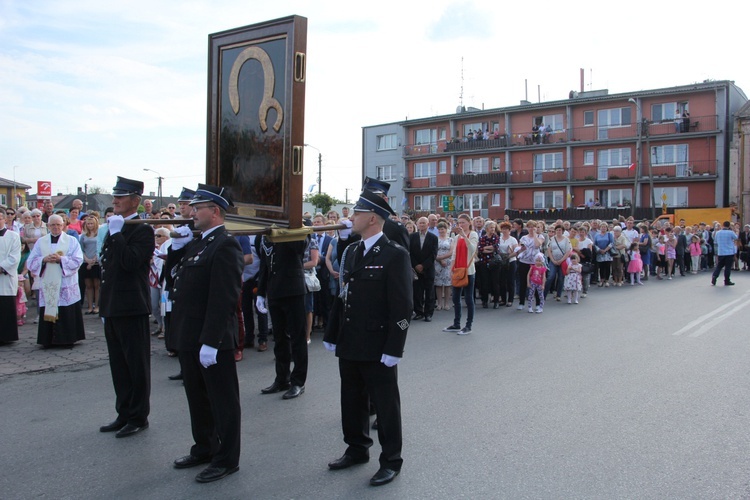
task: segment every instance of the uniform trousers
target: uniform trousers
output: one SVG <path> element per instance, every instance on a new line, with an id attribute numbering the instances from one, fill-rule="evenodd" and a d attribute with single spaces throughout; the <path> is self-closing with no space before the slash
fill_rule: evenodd
<path id="1" fill-rule="evenodd" d="M 150 410 L 150 380 L 151 376 L 150 367 L 150 350 L 151 344 L 149 328 L 149 314 L 132 316 L 112 317 L 105 318 L 104 327 L 105 335 L 109 356 L 110 366 L 116 397 L 116 410 L 118 414 L 117 420 L 122 422 L 141 427 L 146 424 Z"/>
<path id="2" fill-rule="evenodd" d="M 301 387 L 305 385 L 308 368 L 308 353 L 306 337 L 306 321 L 305 304 L 306 295 L 286 297 L 268 300 L 268 307 L 273 326 L 274 336 L 274 353 L 276 361 L 276 383 L 282 385 L 291 384 Z M 295 369 L 290 370 L 292 361 Z"/>
<path id="3" fill-rule="evenodd" d="M 192 435 L 195 443 L 191 448 L 190 454 L 197 457 L 212 456 L 211 465 L 215 467 L 232 468 L 239 465 L 241 438 L 241 411 L 239 395 L 239 388 L 234 351 L 225 349 L 217 352 L 217 363 L 206 368 L 200 364 L 199 351 L 179 351 L 179 357 L 191 420 Z"/>
<path id="4" fill-rule="evenodd" d="M 379 462 L 381 467 L 399 471 L 404 461 L 401 457 L 402 437 L 400 395 L 398 386 L 397 367 L 387 367 L 382 362 L 364 361 L 353 361 L 339 358 L 339 368 L 341 380 L 341 406 L 344 440 L 348 447 L 345 454 L 358 459 L 367 457 L 369 448 L 374 443 L 369 434 L 369 409 L 368 402 L 370 397 L 377 409 L 378 429 L 378 439 L 382 448 Z"/>

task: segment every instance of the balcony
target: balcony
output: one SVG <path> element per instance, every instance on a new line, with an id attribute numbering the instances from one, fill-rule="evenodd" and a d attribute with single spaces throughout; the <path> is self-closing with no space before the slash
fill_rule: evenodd
<path id="1" fill-rule="evenodd" d="M 451 185 L 454 186 L 477 185 L 494 184 L 504 184 L 508 182 L 508 177 L 507 172 L 490 172 L 492 173 L 470 174 L 465 174 L 451 175 Z"/>
<path id="2" fill-rule="evenodd" d="M 666 179 L 706 177 L 717 176 L 717 160 L 706 160 L 704 161 L 688 161 L 669 164 L 655 164 L 651 166 L 651 173 L 655 179 L 660 178 Z M 635 173 L 635 168 L 631 169 L 625 166 L 617 167 L 606 167 L 585 166 L 573 168 L 572 181 L 607 181 L 627 179 L 634 179 Z M 648 178 L 649 174 L 648 165 L 642 164 L 641 179 Z"/>
<path id="3" fill-rule="evenodd" d="M 445 150 L 447 152 L 461 152 L 479 150 L 499 148 L 507 147 L 508 143 L 508 138 L 504 135 L 496 139 L 474 140 L 463 142 L 447 142 Z"/>
<path id="4" fill-rule="evenodd" d="M 445 151 L 446 147 L 446 140 L 441 140 L 434 143 L 420 144 L 412 145 L 408 145 L 404 146 L 404 156 L 417 156 L 430 154 L 441 153 Z"/>

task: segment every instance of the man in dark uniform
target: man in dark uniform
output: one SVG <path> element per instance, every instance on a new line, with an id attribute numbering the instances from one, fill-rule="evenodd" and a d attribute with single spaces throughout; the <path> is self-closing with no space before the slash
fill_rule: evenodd
<path id="1" fill-rule="evenodd" d="M 259 312 L 263 314 L 270 312 L 274 335 L 274 350 L 276 370 L 276 376 L 272 385 L 261 390 L 261 394 L 271 394 L 284 391 L 283 399 L 293 399 L 304 393 L 308 367 L 308 354 L 306 336 L 305 296 L 307 292 L 304 277 L 303 260 L 307 239 L 281 243 L 273 243 L 265 236 L 261 239 L 259 255 L 261 260 L 259 273 L 256 306 Z M 294 361 L 294 370 L 289 369 Z"/>
<path id="2" fill-rule="evenodd" d="M 201 231 L 201 238 L 193 241 L 191 228 L 184 226 L 176 229 L 183 237 L 174 239 L 167 260 L 174 273 L 174 284 L 170 295 L 173 301 L 170 327 L 177 346 L 191 420 L 192 435 L 195 442 L 188 455 L 174 461 L 175 468 L 188 468 L 204 463 L 211 464 L 195 477 L 198 482 L 213 482 L 239 470 L 241 414 L 239 390 L 234 351 L 237 346 L 238 327 L 236 310 L 240 295 L 242 271 L 244 265 L 242 251 L 236 239 L 227 233 L 224 224 L 226 210 L 233 205 L 224 188 L 200 184 L 191 203 L 195 228 Z"/>
<path id="3" fill-rule="evenodd" d="M 127 437 L 147 428 L 150 409 L 150 346 L 149 316 L 151 312 L 148 274 L 154 250 L 154 233 L 150 226 L 142 224 L 125 224 L 125 220 L 135 219 L 143 190 L 143 182 L 119 177 L 113 191 L 114 215 L 108 219 L 108 233 L 102 245 L 100 299 L 100 314 L 104 321 L 104 329 L 116 398 L 117 418 L 112 422 L 99 428 L 101 432 L 117 432 L 116 437 Z"/>
<path id="4" fill-rule="evenodd" d="M 167 292 L 167 298 L 165 320 L 165 344 L 167 349 L 172 356 L 176 355 L 178 350 L 177 341 L 170 332 L 172 303 L 171 293 L 174 283 L 174 278 L 172 271 L 177 262 L 174 259 L 170 262 L 166 262 L 162 268 L 162 277 L 165 283 L 165 289 Z M 195 191 L 185 187 L 183 187 L 177 201 L 179 206 L 180 218 L 187 219 L 191 218 L 192 210 L 190 203 L 195 195 Z M 171 380 L 184 380 L 181 371 L 178 374 L 167 376 Z M 192 227 L 192 223 L 184 225 L 187 227 Z"/>
<path id="5" fill-rule="evenodd" d="M 341 293 L 335 300 L 324 341 L 325 348 L 337 352 L 341 382 L 341 409 L 344 440 L 348 447 L 343 456 L 328 465 L 333 471 L 369 461 L 369 448 L 373 442 L 369 435 L 368 395 L 374 401 L 378 415 L 378 438 L 382 448 L 379 471 L 370 479 L 370 485 L 377 486 L 390 482 L 400 471 L 403 461 L 401 457 L 402 439 L 400 401 L 396 365 L 401 359 L 412 310 L 412 276 L 409 255 L 406 249 L 390 241 L 383 233 L 383 225 L 393 211 L 382 197 L 369 191 L 363 191 L 354 209 L 353 231 L 361 237 L 362 242 L 350 246 L 342 257 L 341 276 Z"/>
<path id="6" fill-rule="evenodd" d="M 408 251 L 410 246 L 409 234 L 405 227 L 401 222 L 386 218 L 383 230 L 388 239 L 398 244 Z M 342 219 L 339 223 L 348 226 L 348 229 L 340 230 L 337 246 L 337 255 L 341 256 L 347 246 L 361 240 L 358 234 L 351 235 L 351 228 L 352 222 L 347 219 Z M 366 177 L 361 191 L 369 191 L 383 198 L 387 202 L 387 197 L 390 184 L 384 181 L 379 180 Z"/>

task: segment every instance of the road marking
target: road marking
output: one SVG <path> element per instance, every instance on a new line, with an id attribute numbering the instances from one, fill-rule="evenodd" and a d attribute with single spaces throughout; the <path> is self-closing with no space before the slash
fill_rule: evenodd
<path id="1" fill-rule="evenodd" d="M 739 298 L 721 306 L 689 323 L 681 329 L 671 335 L 678 336 L 690 331 L 689 337 L 698 337 L 728 317 L 734 314 L 743 308 L 750 304 L 746 297 L 749 291 Z M 738 306 L 733 308 L 724 314 L 719 315 L 723 311 L 741 302 Z M 693 331 L 694 328 L 704 322 L 707 322 L 697 330 Z"/>

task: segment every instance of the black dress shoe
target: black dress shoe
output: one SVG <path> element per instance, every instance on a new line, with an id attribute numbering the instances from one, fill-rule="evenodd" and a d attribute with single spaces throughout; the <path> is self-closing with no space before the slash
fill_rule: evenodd
<path id="1" fill-rule="evenodd" d="M 148 428 L 149 426 L 148 421 L 144 425 L 140 426 L 136 426 L 131 424 L 127 424 L 121 429 L 116 433 L 115 438 L 121 438 L 128 437 Z"/>
<path id="2" fill-rule="evenodd" d="M 232 468 L 216 467 L 210 466 L 204 470 L 195 477 L 196 481 L 202 483 L 206 483 L 216 481 L 221 479 L 239 470 L 239 466 L 231 467 Z"/>
<path id="3" fill-rule="evenodd" d="M 430 314 L 429 316 L 425 316 L 424 319 L 425 322 L 430 322 L 432 321 L 432 317 Z"/>
<path id="4" fill-rule="evenodd" d="M 735 284 L 736 283 L 729 281 L 727 281 L 723 284 L 726 286 L 734 286 Z"/>
<path id="5" fill-rule="evenodd" d="M 292 385 L 286 393 L 281 398 L 286 400 L 295 398 L 299 396 L 305 392 L 305 387 L 303 386 Z"/>
<path id="6" fill-rule="evenodd" d="M 116 420 L 108 424 L 100 427 L 99 431 L 103 433 L 119 431 L 121 429 L 126 426 L 126 422 L 122 422 L 118 420 Z"/>
<path id="7" fill-rule="evenodd" d="M 348 468 L 355 465 L 367 463 L 369 461 L 369 457 L 356 458 L 346 454 L 343 455 L 343 456 L 329 463 L 328 466 L 331 470 L 339 470 Z"/>
<path id="8" fill-rule="evenodd" d="M 201 457 L 197 457 L 190 454 L 179 458 L 174 461 L 174 468 L 179 469 L 190 468 L 204 463 L 208 463 L 212 460 L 210 456 Z"/>
<path id="9" fill-rule="evenodd" d="M 179 374 L 168 376 L 168 379 L 171 380 L 175 381 L 178 380 L 183 380 L 183 375 L 181 371 Z"/>
<path id="10" fill-rule="evenodd" d="M 424 319 L 424 315 L 420 314 L 416 314 L 413 318 L 414 321 L 416 321 Z"/>
<path id="11" fill-rule="evenodd" d="M 270 386 L 261 390 L 261 394 L 271 394 L 276 393 L 287 390 L 291 387 L 290 384 L 280 384 L 275 382 Z"/>
<path id="12" fill-rule="evenodd" d="M 370 485 L 374 486 L 378 486 L 386 484 L 390 482 L 398 475 L 400 471 L 389 469 L 384 468 L 380 468 L 376 474 L 370 479 Z"/>

